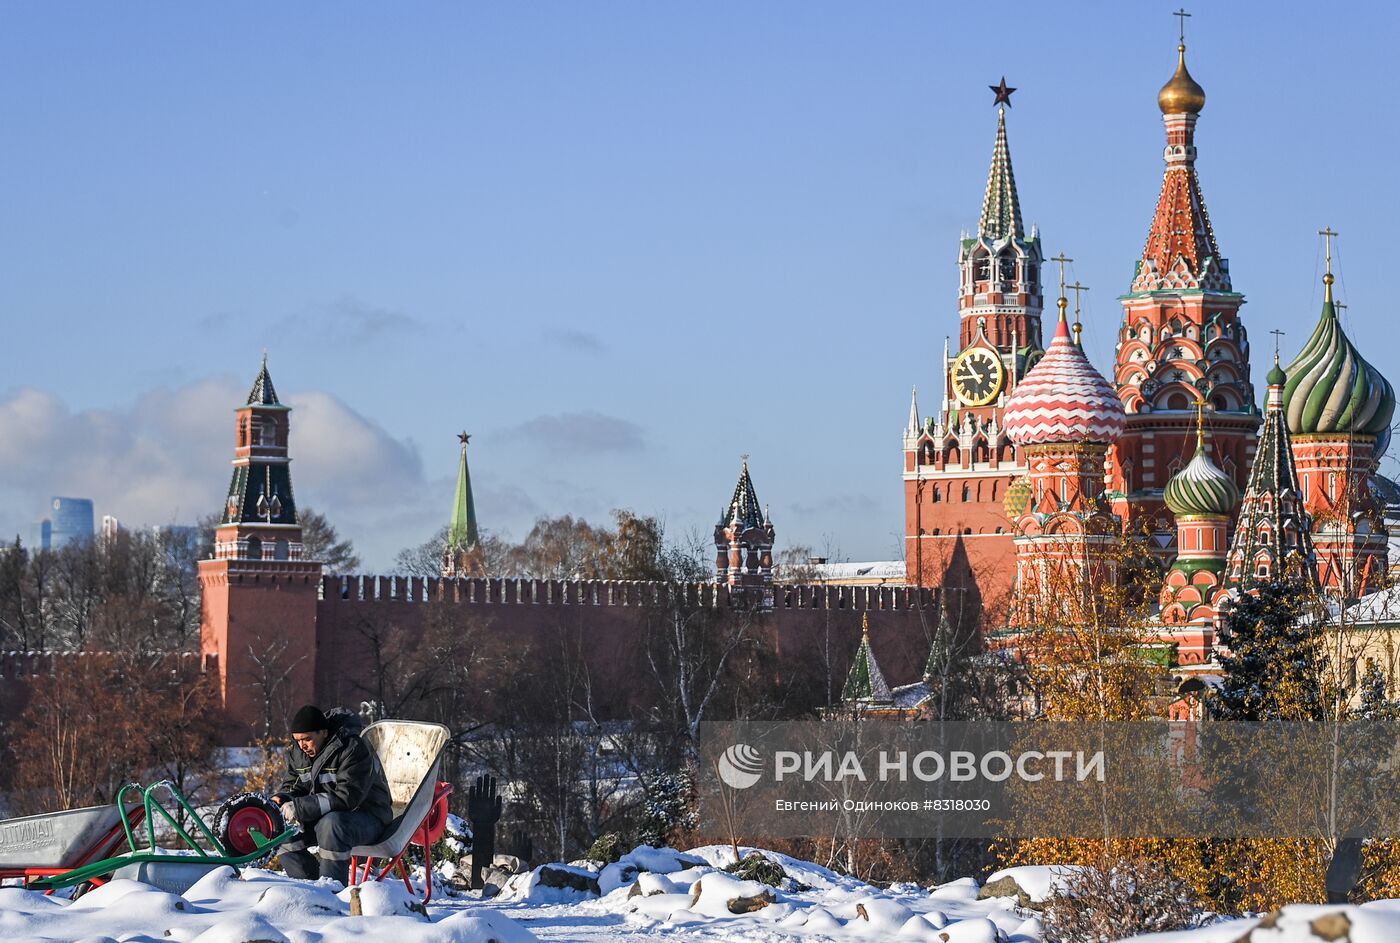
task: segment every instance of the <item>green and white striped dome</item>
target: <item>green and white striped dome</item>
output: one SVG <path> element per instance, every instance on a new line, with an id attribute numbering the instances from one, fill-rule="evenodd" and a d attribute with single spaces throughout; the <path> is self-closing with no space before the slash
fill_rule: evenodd
<path id="1" fill-rule="evenodd" d="M 1351 433 L 1386 438 L 1395 408 L 1395 391 L 1387 379 L 1361 356 L 1343 330 L 1337 318 L 1329 277 L 1321 317 L 1314 331 L 1298 356 L 1287 369 L 1287 380 L 1284 391 L 1284 410 L 1289 431 L 1294 435 Z"/>
<path id="2" fill-rule="evenodd" d="M 1164 489 L 1164 502 L 1175 515 L 1228 515 L 1239 500 L 1240 492 L 1233 479 L 1210 459 L 1203 444 L 1199 444 L 1191 461 L 1167 483 Z"/>

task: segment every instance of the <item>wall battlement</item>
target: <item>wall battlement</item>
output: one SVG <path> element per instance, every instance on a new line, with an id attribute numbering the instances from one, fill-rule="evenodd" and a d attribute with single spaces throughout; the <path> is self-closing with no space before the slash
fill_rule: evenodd
<path id="1" fill-rule="evenodd" d="M 687 603 L 703 607 L 722 607 L 732 604 L 744 590 L 732 590 L 728 585 L 705 582 L 678 585 L 664 582 L 613 580 L 552 580 L 521 578 L 451 578 L 355 575 L 330 575 L 322 578 L 321 600 L 417 604 L 432 602 L 450 602 L 468 605 L 653 607 L 668 605 L 677 591 L 683 594 Z M 860 611 L 908 611 L 929 609 L 937 605 L 937 591 L 925 587 L 806 584 L 780 584 L 773 586 L 773 611 L 836 609 Z"/>
<path id="2" fill-rule="evenodd" d="M 98 660 L 118 657 L 131 658 L 134 653 L 102 651 L 44 651 L 0 651 L 0 681 L 22 681 L 45 675 L 52 675 L 61 664 L 80 659 Z M 136 653 L 136 657 L 145 657 L 166 662 L 172 671 L 192 674 L 205 669 L 208 661 L 217 656 L 192 652 L 151 652 L 147 653 Z"/>

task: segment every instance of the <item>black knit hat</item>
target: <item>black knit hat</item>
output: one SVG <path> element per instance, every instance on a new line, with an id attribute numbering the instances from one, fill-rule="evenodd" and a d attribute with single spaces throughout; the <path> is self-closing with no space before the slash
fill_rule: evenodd
<path id="1" fill-rule="evenodd" d="M 314 705 L 305 705 L 296 711 L 290 722 L 290 732 L 294 734 L 328 730 L 328 720 L 324 713 Z"/>

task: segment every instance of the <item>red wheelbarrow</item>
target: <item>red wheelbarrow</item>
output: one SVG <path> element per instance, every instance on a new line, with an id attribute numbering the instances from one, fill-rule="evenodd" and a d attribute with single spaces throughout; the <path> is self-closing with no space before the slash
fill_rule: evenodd
<path id="1" fill-rule="evenodd" d="M 364 730 L 363 736 L 376 753 L 388 781 L 395 817 L 386 828 L 383 838 L 375 844 L 356 847 L 351 851 L 350 880 L 354 886 L 369 880 L 376 860 L 382 861 L 374 880 L 382 880 L 396 869 L 411 894 L 417 894 L 402 858 L 410 846 L 422 847 L 425 860 L 425 891 L 422 902 L 427 903 L 432 895 L 432 869 L 431 846 L 445 831 L 449 798 L 453 790 L 452 784 L 438 781 L 442 752 L 450 737 L 449 729 L 439 724 L 409 721 L 387 720 L 372 724 Z"/>

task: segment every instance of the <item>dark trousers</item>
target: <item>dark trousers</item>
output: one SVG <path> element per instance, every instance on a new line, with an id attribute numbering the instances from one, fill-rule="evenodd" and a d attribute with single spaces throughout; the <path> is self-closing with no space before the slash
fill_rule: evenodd
<path id="1" fill-rule="evenodd" d="M 300 879 L 333 878 L 348 886 L 350 850 L 355 847 L 378 842 L 386 825 L 370 814 L 358 811 L 337 811 L 326 814 L 313 823 L 302 823 L 302 833 L 282 845 L 278 855 L 287 876 Z M 307 849 L 314 844 L 319 850 L 315 856 Z"/>

